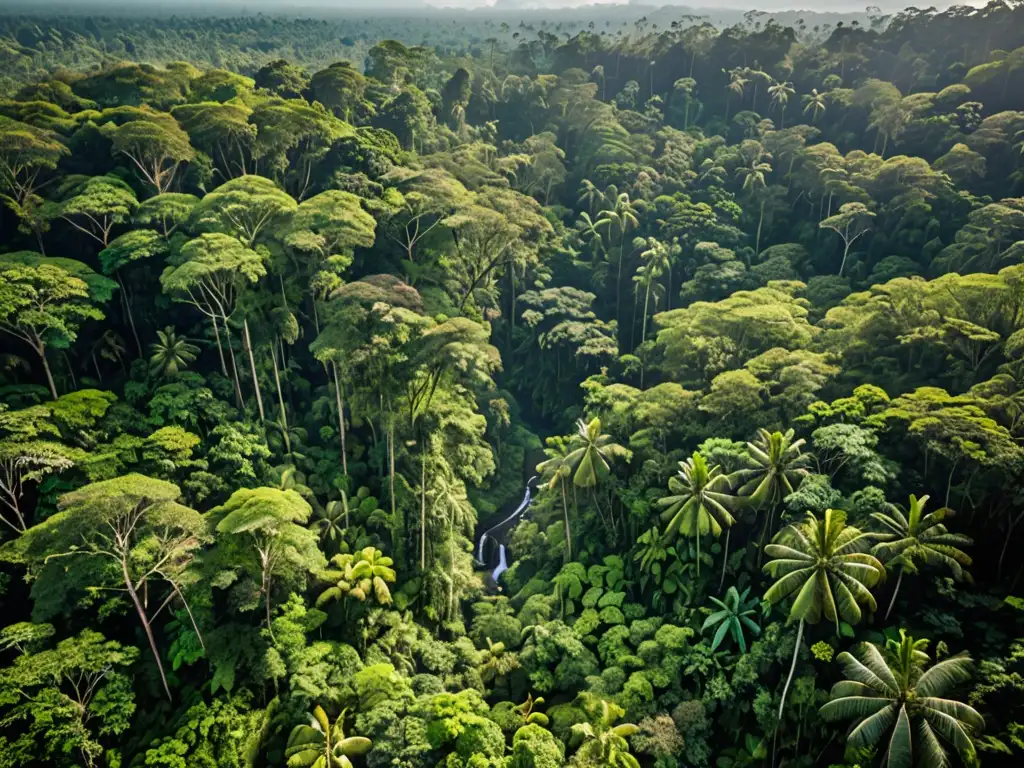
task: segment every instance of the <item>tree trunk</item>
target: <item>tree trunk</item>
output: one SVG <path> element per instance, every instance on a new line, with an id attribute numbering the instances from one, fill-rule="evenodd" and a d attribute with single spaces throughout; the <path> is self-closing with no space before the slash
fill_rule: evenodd
<path id="1" fill-rule="evenodd" d="M 271 622 L 271 602 L 270 591 L 271 581 L 268 573 L 264 577 L 265 616 L 269 635 L 272 642 L 276 642 L 273 632 Z"/>
<path id="2" fill-rule="evenodd" d="M 762 230 L 765 202 L 763 199 L 760 205 L 760 214 L 756 237 L 755 258 L 759 257 L 760 251 L 760 243 Z"/>
<path id="3" fill-rule="evenodd" d="M 41 344 L 36 349 L 42 362 L 44 369 L 48 386 L 53 400 L 58 400 L 58 395 L 54 380 L 46 356 L 46 352 L 45 345 Z"/>
<path id="4" fill-rule="evenodd" d="M 563 507 L 563 512 L 565 532 L 567 552 L 566 562 L 570 562 L 572 558 L 571 530 L 568 512 L 566 495 L 564 477 L 560 477 L 560 482 Z"/>
<path id="5" fill-rule="evenodd" d="M 839 271 L 838 275 L 842 277 L 843 270 L 844 270 L 850 246 L 849 242 L 844 241 L 845 243 L 844 252 Z"/>
<path id="6" fill-rule="evenodd" d="M 217 346 L 223 377 L 228 378 L 229 376 L 220 337 L 218 324 L 215 315 L 211 315 L 211 319 L 213 326 L 215 339 Z"/>
<path id="7" fill-rule="evenodd" d="M 256 370 L 250 334 L 248 325 L 247 318 L 243 318 L 243 340 L 247 351 L 254 388 L 261 422 L 265 422 L 265 415 L 259 381 Z"/>
<path id="8" fill-rule="evenodd" d="M 725 545 L 723 555 L 723 560 L 722 569 L 719 586 L 717 591 L 720 594 L 723 587 L 726 570 L 730 540 L 731 531 L 731 527 L 728 527 Z"/>
<path id="9" fill-rule="evenodd" d="M 277 394 L 279 399 L 279 405 L 281 416 L 281 424 L 284 432 L 287 436 L 288 428 L 288 424 L 286 410 L 279 375 L 279 371 L 274 343 L 271 343 L 270 348 L 272 359 L 274 376 Z"/>
<path id="10" fill-rule="evenodd" d="M 123 304 L 132 334 L 136 344 L 140 359 L 143 355 L 143 352 L 128 297 L 127 292 L 123 280 L 119 271 L 115 273 L 117 281 L 121 289 L 121 296 Z"/>
<path id="11" fill-rule="evenodd" d="M 887 622 L 895 603 L 905 571 L 901 566 L 898 578 L 891 600 L 884 618 Z"/>
<path id="12" fill-rule="evenodd" d="M 394 476 L 395 469 L 394 460 L 394 426 L 392 422 L 388 428 L 388 441 L 387 448 L 388 452 L 389 478 L 389 490 L 392 519 L 393 521 L 396 514 L 396 506 Z"/>
<path id="13" fill-rule="evenodd" d="M 616 297 L 616 312 L 615 317 L 617 321 L 621 319 L 621 278 L 625 236 L 626 238 L 625 225 L 624 222 L 620 240 L 619 256 L 617 270 Z"/>
<path id="14" fill-rule="evenodd" d="M 133 584 L 128 569 L 126 560 L 122 558 L 120 562 L 123 577 L 127 590 L 134 605 L 147 637 L 164 689 L 169 701 L 173 701 L 151 625 Z"/>
<path id="15" fill-rule="evenodd" d="M 346 477 L 348 476 L 347 469 L 346 434 L 344 420 L 344 406 L 341 394 L 340 382 L 338 374 L 336 362 L 331 362 L 335 385 L 336 405 L 339 423 L 340 442 L 343 473 Z"/>
<path id="16" fill-rule="evenodd" d="M 224 318 L 225 334 L 227 342 L 228 354 L 230 358 L 234 385 L 237 404 L 239 409 L 244 409 L 244 400 L 242 394 L 236 359 L 233 351 L 229 326 L 226 315 Z"/>
<path id="17" fill-rule="evenodd" d="M 425 571 L 426 536 L 425 531 L 426 503 L 426 491 L 425 487 L 426 467 L 426 455 L 425 446 L 421 445 L 421 498 L 420 521 L 420 565 L 421 571 Z"/>
<path id="18" fill-rule="evenodd" d="M 782 694 L 778 715 L 780 726 L 785 703 L 789 688 L 794 674 L 802 639 L 804 625 L 804 621 L 802 618 L 799 623 L 794 653 L 790 669 Z"/>
<path id="19" fill-rule="evenodd" d="M 649 303 L 651 284 L 652 280 L 648 278 L 645 298 L 644 313 L 642 325 L 642 334 L 641 345 L 646 341 L 646 331 L 649 309 Z"/>

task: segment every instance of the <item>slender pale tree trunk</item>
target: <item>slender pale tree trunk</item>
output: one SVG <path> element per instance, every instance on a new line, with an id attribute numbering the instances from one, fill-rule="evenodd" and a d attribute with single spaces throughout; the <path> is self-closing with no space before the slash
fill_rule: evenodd
<path id="1" fill-rule="evenodd" d="M 272 359 L 275 384 L 277 393 L 279 400 L 279 406 L 281 414 L 281 424 L 286 435 L 288 431 L 288 425 L 287 416 L 279 374 L 279 370 L 275 348 L 272 342 L 270 348 Z"/>
<path id="2" fill-rule="evenodd" d="M 244 400 L 242 394 L 237 364 L 232 346 L 231 335 L 227 317 L 223 317 L 229 357 L 230 357 L 237 404 L 240 409 L 244 408 Z"/>
<path id="3" fill-rule="evenodd" d="M 717 591 L 720 593 L 724 585 L 724 580 L 726 572 L 726 567 L 727 563 L 731 532 L 731 527 L 727 527 L 727 534 L 724 548 L 722 568 L 719 586 Z"/>
<path id="4" fill-rule="evenodd" d="M 247 318 L 243 318 L 243 324 L 244 344 L 246 348 L 251 373 L 261 422 L 265 422 L 265 415 L 262 398 L 260 385 L 256 370 L 249 328 Z"/>
<path id="5" fill-rule="evenodd" d="M 762 232 L 764 214 L 765 202 L 763 199 L 760 204 L 760 214 L 756 237 L 755 258 L 759 257 L 760 251 L 760 243 Z"/>
<path id="6" fill-rule="evenodd" d="M 336 407 L 338 414 L 341 454 L 342 460 L 343 474 L 348 477 L 347 468 L 346 433 L 344 419 L 344 405 L 341 393 L 340 381 L 337 368 L 337 363 L 333 361 L 331 363 L 335 385 Z"/>
<path id="7" fill-rule="evenodd" d="M 425 571 L 426 547 L 425 523 L 426 513 L 426 490 L 425 486 L 426 472 L 426 455 L 425 446 L 421 445 L 421 494 L 420 517 L 420 565 L 421 571 Z"/>
<path id="8" fill-rule="evenodd" d="M 272 642 L 276 642 L 272 628 L 271 619 L 271 577 L 269 565 L 269 554 L 261 550 L 260 555 L 262 563 L 262 586 L 264 594 L 265 613 L 265 617 L 269 635 Z"/>
<path id="9" fill-rule="evenodd" d="M 134 605 L 148 640 L 164 689 L 169 701 L 173 700 L 171 694 L 150 622 L 130 576 L 126 557 L 122 556 L 120 560 L 121 569 L 126 588 Z"/>
<path id="10" fill-rule="evenodd" d="M 896 585 L 884 619 L 887 621 L 890 615 L 895 603 L 900 587 L 905 571 L 903 567 L 901 567 Z"/>
<path id="11" fill-rule="evenodd" d="M 649 311 L 649 302 L 652 279 L 649 278 L 647 282 L 644 309 L 644 314 L 642 324 L 642 334 L 641 345 L 646 341 L 646 330 Z"/>
<path id="12" fill-rule="evenodd" d="M 229 377 L 224 353 L 219 332 L 219 328 L 215 314 L 210 315 L 214 331 L 214 334 L 219 356 L 222 373 L 225 378 Z"/>
<path id="13" fill-rule="evenodd" d="M 388 437 L 387 446 L 388 454 L 389 490 L 391 511 L 393 520 L 396 513 L 395 485 L 394 478 L 395 472 L 394 449 L 394 428 L 393 419 L 388 426 Z"/>
<path id="14" fill-rule="evenodd" d="M 46 351 L 45 344 L 39 343 L 36 347 L 36 351 L 40 358 L 43 365 L 48 386 L 53 400 L 57 400 L 59 398 L 50 367 L 46 355 Z"/>
<path id="15" fill-rule="evenodd" d="M 782 694 L 778 715 L 780 725 L 782 717 L 785 703 L 795 670 L 799 652 L 801 645 L 804 626 L 804 620 L 800 619 L 793 658 L 789 672 Z"/>
<path id="16" fill-rule="evenodd" d="M 850 247 L 850 242 L 844 240 L 845 244 L 844 251 L 838 275 L 841 276 L 845 267 L 845 265 Z"/>
<path id="17" fill-rule="evenodd" d="M 563 507 L 563 512 L 565 532 L 567 552 L 566 562 L 570 562 L 572 558 L 572 536 L 568 511 L 564 477 L 560 477 L 560 483 Z"/>

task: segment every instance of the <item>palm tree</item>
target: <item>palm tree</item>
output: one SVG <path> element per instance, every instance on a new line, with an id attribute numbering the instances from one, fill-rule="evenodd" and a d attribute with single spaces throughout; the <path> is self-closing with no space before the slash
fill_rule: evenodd
<path id="1" fill-rule="evenodd" d="M 471 535 L 477 520 L 476 512 L 469 500 L 464 482 L 445 467 L 433 475 L 429 495 L 431 510 L 434 518 L 447 526 L 449 560 L 444 575 L 444 581 L 448 587 L 444 608 L 446 617 L 454 619 L 457 607 L 455 592 L 456 582 L 460 576 L 456 560 L 457 534 L 466 537 Z M 423 553 L 425 558 L 425 537 L 421 542 L 424 548 Z"/>
<path id="2" fill-rule="evenodd" d="M 767 506 L 769 512 L 759 541 L 763 543 L 767 535 L 771 532 L 774 514 L 777 507 L 786 496 L 794 492 L 804 477 L 809 474 L 813 456 L 800 451 L 805 443 L 804 439 L 794 440 L 795 433 L 792 428 L 785 433 L 778 432 L 770 433 L 762 427 L 754 441 L 747 443 L 747 454 L 754 464 L 752 468 L 739 470 L 730 477 L 734 487 L 738 484 L 738 495 L 747 497 L 747 502 L 762 507 Z"/>
<path id="3" fill-rule="evenodd" d="M 640 768 L 640 764 L 631 753 L 627 738 L 640 731 L 637 725 L 626 723 L 614 725 L 615 721 L 624 716 L 625 712 L 620 706 L 590 694 L 581 694 L 577 700 L 580 706 L 590 717 L 589 721 L 572 725 L 571 732 L 570 747 L 574 747 L 580 763 L 597 768 Z"/>
<path id="4" fill-rule="evenodd" d="M 760 214 L 756 238 L 755 255 L 759 254 L 759 246 L 761 235 L 764 215 L 765 197 L 761 194 L 766 187 L 766 175 L 772 172 L 772 166 L 764 160 L 772 158 L 758 144 L 755 150 L 751 152 L 746 166 L 742 166 L 736 170 L 737 177 L 743 180 L 742 188 L 749 193 L 752 198 L 760 197 Z M 757 142 L 750 142 L 751 145 Z"/>
<path id="5" fill-rule="evenodd" d="M 689 114 L 692 98 L 692 94 L 697 85 L 696 80 L 691 77 L 677 79 L 673 85 L 673 94 L 680 94 L 684 102 L 684 130 L 688 129 Z"/>
<path id="6" fill-rule="evenodd" d="M 602 233 L 597 228 L 598 224 L 591 218 L 590 214 L 585 211 L 580 214 L 577 225 L 580 231 L 581 238 L 590 244 L 594 249 L 594 255 L 595 257 L 605 251 Z"/>
<path id="7" fill-rule="evenodd" d="M 756 597 L 748 599 L 750 587 L 740 593 L 734 585 L 727 590 L 724 601 L 714 597 L 709 598 L 720 609 L 708 616 L 701 628 L 702 633 L 713 627 L 718 627 L 713 639 L 711 649 L 713 653 L 720 646 L 727 634 L 731 634 L 741 653 L 745 654 L 747 650 L 744 627 L 756 636 L 760 635 L 760 628 L 751 617 L 759 613 L 759 601 Z"/>
<path id="8" fill-rule="evenodd" d="M 564 459 L 571 473 L 574 487 L 590 489 L 595 506 L 601 512 L 595 489 L 599 482 L 610 474 L 611 464 L 614 460 L 621 458 L 628 462 L 632 456 L 632 452 L 611 440 L 611 436 L 601 433 L 601 422 L 599 418 L 594 418 L 588 424 L 581 419 L 577 420 L 577 433 L 573 437 L 570 444 L 571 451 Z"/>
<path id="9" fill-rule="evenodd" d="M 671 270 L 671 262 L 669 247 L 654 238 L 647 238 L 647 249 L 640 253 L 640 258 L 644 263 L 641 268 L 642 274 L 637 274 L 640 279 L 637 283 L 646 284 L 645 295 L 644 313 L 642 327 L 642 345 L 646 339 L 646 332 L 652 286 L 662 275 Z"/>
<path id="10" fill-rule="evenodd" d="M 312 713 L 309 725 L 298 725 L 291 731 L 284 755 L 289 768 L 354 768 L 350 758 L 365 754 L 372 748 L 372 741 L 364 737 L 346 737 L 344 731 L 344 720 L 347 710 L 343 710 L 332 726 L 322 708 L 318 704 Z"/>
<path id="11" fill-rule="evenodd" d="M 349 503 L 347 493 L 342 489 L 340 500 L 334 500 L 327 503 L 326 508 L 315 511 L 315 519 L 312 526 L 317 532 L 322 542 L 330 542 L 334 547 L 338 547 L 342 541 L 345 530 L 349 527 Z"/>
<path id="12" fill-rule="evenodd" d="M 157 331 L 158 341 L 150 345 L 151 352 L 150 363 L 150 372 L 155 375 L 163 377 L 171 376 L 187 368 L 189 363 L 195 360 L 200 350 L 185 337 L 177 335 L 173 326 L 167 326 L 162 330 Z"/>
<path id="13" fill-rule="evenodd" d="M 391 604 L 392 600 L 389 583 L 394 583 L 398 577 L 392 567 L 394 561 L 379 550 L 371 546 L 353 554 L 340 554 L 333 557 L 331 562 L 337 570 L 326 572 L 327 579 L 336 581 L 335 585 L 327 589 L 317 597 L 316 604 L 318 608 L 329 601 L 351 596 L 362 602 L 373 596 L 378 604 L 383 606 Z"/>
<path id="14" fill-rule="evenodd" d="M 124 356 L 126 352 L 126 347 L 123 338 L 113 330 L 108 329 L 102 335 L 93 348 L 93 355 L 98 352 L 100 357 L 106 360 L 119 364 L 123 372 L 126 371 L 124 360 Z"/>
<path id="15" fill-rule="evenodd" d="M 577 419 L 577 433 L 573 436 L 571 444 L 573 450 L 564 458 L 571 470 L 574 486 L 582 488 L 593 488 L 609 474 L 612 461 L 619 458 L 630 459 L 632 454 L 629 450 L 613 442 L 611 436 L 601 432 L 601 422 L 599 418 L 594 418 L 588 423 L 581 419 Z"/>
<path id="16" fill-rule="evenodd" d="M 819 93 L 815 87 L 810 94 L 806 94 L 802 97 L 804 105 L 803 114 L 812 113 L 812 124 L 815 123 L 819 113 L 826 111 L 827 107 L 825 99 L 825 94 Z"/>
<path id="17" fill-rule="evenodd" d="M 729 96 L 734 94 L 741 99 L 741 104 L 745 91 L 745 87 L 749 81 L 741 76 L 739 69 L 735 69 L 730 72 L 730 82 L 727 88 L 727 99 L 725 119 L 726 124 L 728 125 L 729 113 L 731 102 Z"/>
<path id="18" fill-rule="evenodd" d="M 928 667 L 927 640 L 915 640 L 901 629 L 899 642 L 889 640 L 885 649 L 864 642 L 855 653 L 843 652 L 836 658 L 848 679 L 839 682 L 832 688 L 830 701 L 820 708 L 820 715 L 826 720 L 854 720 L 847 737 L 847 751 L 884 748 L 884 768 L 909 768 L 913 765 L 935 767 L 951 765 L 942 740 L 952 745 L 966 766 L 978 765 L 978 760 L 972 736 L 985 728 L 984 719 L 973 707 L 955 699 L 943 698 L 954 688 L 970 679 L 972 660 L 965 654 L 954 656 Z"/>
<path id="19" fill-rule="evenodd" d="M 906 512 L 896 504 L 886 504 L 882 512 L 872 513 L 871 517 L 882 525 L 888 531 L 874 536 L 880 541 L 872 550 L 873 554 L 885 560 L 888 567 L 899 567 L 899 574 L 890 603 L 884 618 L 888 619 L 894 605 L 904 574 L 917 572 L 917 563 L 946 566 L 952 573 L 955 579 L 970 578 L 961 567 L 971 565 L 972 559 L 958 547 L 973 545 L 973 539 L 961 534 L 950 533 L 942 521 L 955 513 L 948 508 L 944 507 L 926 515 L 923 510 L 929 499 L 928 494 L 918 498 L 911 494 L 909 508 Z"/>
<path id="20" fill-rule="evenodd" d="M 569 453 L 566 443 L 562 438 L 548 440 L 549 447 L 544 450 L 547 460 L 537 465 L 536 470 L 545 483 L 544 487 L 548 490 L 554 490 L 556 486 L 560 488 L 563 509 L 564 529 L 566 544 L 566 562 L 571 561 L 572 557 L 572 537 L 567 502 L 566 485 L 565 480 L 571 473 L 571 468 L 567 460 Z"/>
<path id="21" fill-rule="evenodd" d="M 771 97 L 771 104 L 780 108 L 781 114 L 780 128 L 784 128 L 784 118 L 786 107 L 790 98 L 796 93 L 791 82 L 787 81 L 785 82 L 777 82 L 768 88 L 768 92 Z"/>
<path id="22" fill-rule="evenodd" d="M 661 515 L 663 522 L 667 523 L 664 535 L 667 540 L 680 535 L 696 538 L 697 552 L 697 575 L 700 575 L 700 535 L 709 533 L 716 537 L 734 524 L 735 520 L 730 511 L 737 503 L 737 499 L 729 491 L 729 482 L 718 465 L 709 467 L 705 458 L 700 452 L 694 452 L 691 458 L 679 463 L 680 471 L 668 481 L 670 495 L 659 500 L 658 505 L 666 509 Z"/>
<path id="23" fill-rule="evenodd" d="M 852 625 L 858 623 L 862 614 L 860 604 L 866 605 L 874 612 L 877 603 L 870 591 L 885 575 L 884 565 L 868 552 L 871 536 L 845 523 L 845 513 L 828 509 L 820 519 L 810 512 L 804 521 L 785 527 L 764 550 L 771 559 L 763 568 L 776 581 L 763 596 L 765 600 L 774 605 L 791 596 L 796 596 L 789 610 L 788 622 L 799 621 L 792 663 L 783 691 L 779 711 L 780 720 L 797 661 L 805 622 L 815 624 L 822 618 L 835 623 L 838 631 L 840 620 Z"/>
<path id="24" fill-rule="evenodd" d="M 583 179 L 579 191 L 579 197 L 577 201 L 577 205 L 586 202 L 586 213 L 593 214 L 595 203 L 600 204 L 605 200 L 604 193 L 588 179 Z"/>
<path id="25" fill-rule="evenodd" d="M 599 212 L 597 226 L 606 226 L 619 232 L 619 251 L 617 271 L 616 296 L 616 318 L 620 317 L 621 282 L 624 253 L 624 244 L 628 230 L 639 227 L 639 221 L 636 215 L 636 210 L 629 197 L 628 193 L 623 192 L 618 194 L 614 199 L 613 208 Z"/>

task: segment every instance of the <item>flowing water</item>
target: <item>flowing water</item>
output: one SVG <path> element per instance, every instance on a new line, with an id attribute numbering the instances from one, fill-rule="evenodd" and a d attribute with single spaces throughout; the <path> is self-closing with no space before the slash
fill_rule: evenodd
<path id="1" fill-rule="evenodd" d="M 532 500 L 531 485 L 538 477 L 534 476 L 527 481 L 523 498 L 518 507 L 508 516 L 489 528 L 481 534 L 477 549 L 477 561 L 487 566 L 488 562 L 485 558 L 485 543 L 491 536 L 492 532 L 501 529 L 493 538 L 498 542 L 498 562 L 492 572 L 492 579 L 496 582 L 500 575 L 507 569 L 505 544 L 500 540 L 511 526 L 515 520 L 523 515 L 528 509 Z"/>

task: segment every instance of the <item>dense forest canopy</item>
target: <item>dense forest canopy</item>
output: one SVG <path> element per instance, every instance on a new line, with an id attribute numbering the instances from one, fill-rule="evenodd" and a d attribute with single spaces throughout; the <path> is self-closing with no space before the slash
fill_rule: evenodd
<path id="1" fill-rule="evenodd" d="M 523 13 L 519 22 L 469 15 L 388 35 L 379 15 L 346 38 L 338 30 L 358 19 L 0 16 L 0 339 L 0 765 L 105 768 L 743 768 L 1021 766 L 1024 753 L 1024 143 L 1024 3 L 996 1 L 981 9 L 915 10 L 827 24 L 754 13 L 722 25 L 665 8 L 622 24 L 624 8 L 566 23 Z"/>

